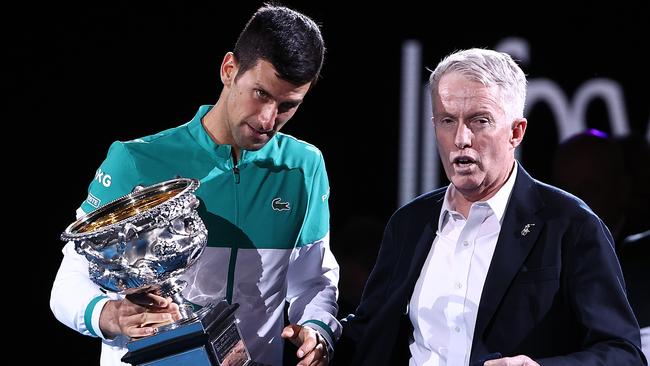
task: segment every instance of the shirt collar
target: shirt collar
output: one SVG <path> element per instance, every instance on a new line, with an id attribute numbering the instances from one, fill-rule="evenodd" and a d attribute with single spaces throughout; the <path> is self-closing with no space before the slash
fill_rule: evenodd
<path id="1" fill-rule="evenodd" d="M 516 160 L 509 178 L 505 183 L 494 196 L 486 201 L 491 208 L 495 214 L 499 223 L 501 223 L 516 179 L 518 167 Z"/>
<path id="2" fill-rule="evenodd" d="M 471 205 L 488 205 L 495 215 L 499 223 L 501 223 L 517 176 L 518 164 L 516 159 L 511 173 L 509 177 L 502 187 L 497 192 L 495 195 L 486 201 L 481 201 L 475 202 Z M 445 194 L 437 228 L 440 230 L 448 216 L 453 212 L 455 212 L 450 205 L 450 189 L 448 188 Z"/>

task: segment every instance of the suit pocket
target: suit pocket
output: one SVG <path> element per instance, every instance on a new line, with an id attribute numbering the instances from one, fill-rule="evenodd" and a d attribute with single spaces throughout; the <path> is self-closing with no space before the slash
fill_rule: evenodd
<path id="1" fill-rule="evenodd" d="M 560 272 L 559 267 L 553 266 L 543 267 L 531 269 L 526 269 L 519 271 L 513 282 L 516 284 L 542 282 L 546 281 L 550 281 L 559 279 Z"/>

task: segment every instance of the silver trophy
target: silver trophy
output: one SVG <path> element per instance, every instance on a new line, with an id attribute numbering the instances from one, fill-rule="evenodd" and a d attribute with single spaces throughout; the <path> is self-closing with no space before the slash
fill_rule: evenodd
<path id="1" fill-rule="evenodd" d="M 174 323 L 160 327 L 158 334 L 128 343 L 129 352 L 123 360 L 132 364 L 161 365 L 185 364 L 192 365 L 245 365 L 250 363 L 250 356 L 242 340 L 234 314 L 237 304 L 230 305 L 224 300 L 206 305 L 195 312 L 194 305 L 183 299 L 181 292 L 187 283 L 177 278 L 198 260 L 207 243 L 207 230 L 196 210 L 200 203 L 194 194 L 200 183 L 196 179 L 178 178 L 135 190 L 131 193 L 109 203 L 82 217 L 67 227 L 60 239 L 73 242 L 77 251 L 89 260 L 89 275 L 92 281 L 107 290 L 135 298 L 140 294 L 151 292 L 166 297 L 171 297 L 179 306 L 182 319 Z"/>

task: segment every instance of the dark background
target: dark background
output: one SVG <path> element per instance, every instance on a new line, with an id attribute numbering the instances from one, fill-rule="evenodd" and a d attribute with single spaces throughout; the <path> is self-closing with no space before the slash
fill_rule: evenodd
<path id="1" fill-rule="evenodd" d="M 111 142 L 145 136 L 190 120 L 200 104 L 214 104 L 221 90 L 218 69 L 224 53 L 231 49 L 244 24 L 262 2 L 251 1 L 234 4 L 214 1 L 182 2 L 108 2 L 69 6 L 26 3 L 15 15 L 8 46 L 10 63 L 5 78 L 10 89 L 10 109 L 17 112 L 5 137 L 22 147 L 7 156 L 12 172 L 28 181 L 31 194 L 20 206 L 38 216 L 38 224 L 29 230 L 29 241 L 22 243 L 22 255 L 34 257 L 21 269 L 30 279 L 29 320 L 39 342 L 51 343 L 56 352 L 29 354 L 30 363 L 35 359 L 81 365 L 98 364 L 99 341 L 75 333 L 56 321 L 48 307 L 49 291 L 61 258 L 59 235 L 74 218 L 75 210 L 86 197 L 86 189 Z M 476 8 L 466 3 L 455 7 L 434 4 L 423 6 L 402 1 L 382 6 L 345 3 L 284 1 L 320 22 L 328 50 L 322 77 L 284 131 L 316 145 L 324 152 L 331 185 L 331 242 L 341 266 L 341 316 L 352 309 L 378 248 L 384 224 L 397 206 L 400 76 L 400 52 L 403 40 L 416 39 L 423 43 L 423 66 L 434 68 L 439 59 L 453 50 L 471 47 L 493 47 L 506 36 L 522 37 L 531 44 L 531 63 L 524 68 L 530 78 L 546 77 L 555 80 L 569 97 L 586 81 L 600 76 L 618 81 L 623 88 L 631 132 L 645 137 L 649 119 L 649 84 L 647 55 L 650 43 L 647 5 L 578 3 L 573 11 L 543 2 L 530 2 L 526 11 L 516 9 Z M 550 160 L 557 143 L 555 125 L 549 112 L 542 105 L 531 112 L 521 163 L 538 179 L 550 180 Z M 605 105 L 594 100 L 588 113 L 588 126 L 610 132 Z"/>

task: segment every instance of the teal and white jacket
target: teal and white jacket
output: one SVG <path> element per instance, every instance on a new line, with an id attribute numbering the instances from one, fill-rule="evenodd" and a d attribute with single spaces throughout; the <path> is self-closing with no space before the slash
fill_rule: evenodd
<path id="1" fill-rule="evenodd" d="M 281 365 L 283 345 L 281 335 L 285 300 L 289 305 L 288 316 L 291 323 L 303 324 L 315 328 L 332 346 L 340 335 L 341 327 L 336 319 L 339 269 L 329 246 L 329 185 L 322 154 L 316 147 L 279 132 L 260 151 L 242 151 L 240 161 L 234 166 L 230 145 L 216 145 L 201 125 L 201 119 L 212 107 L 203 105 L 192 120 L 184 125 L 133 141 L 113 143 L 89 187 L 88 196 L 76 214 L 80 216 L 131 192 L 136 185 L 147 186 L 179 176 L 199 179 L 201 183 L 196 193 L 201 202 L 199 212 L 208 229 L 208 242 L 202 256 L 181 278 L 189 282 L 182 295 L 193 303 L 201 305 L 224 298 L 240 305 L 236 313 L 244 340 L 255 361 L 272 365 Z M 111 340 L 105 339 L 99 328 L 99 315 L 104 304 L 120 295 L 104 292 L 88 278 L 88 260 L 75 252 L 73 243 L 68 243 L 63 250 L 64 257 L 52 288 L 50 305 L 57 319 L 80 333 L 103 338 L 102 365 L 119 365 L 127 339 L 121 337 Z"/>

